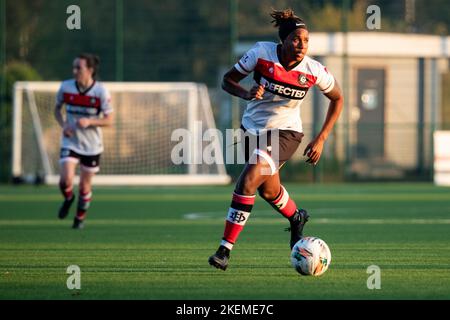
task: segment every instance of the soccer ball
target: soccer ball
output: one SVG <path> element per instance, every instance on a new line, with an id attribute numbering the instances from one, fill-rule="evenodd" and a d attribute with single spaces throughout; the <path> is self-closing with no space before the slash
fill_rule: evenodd
<path id="1" fill-rule="evenodd" d="M 331 262 L 331 253 L 327 244 L 322 240 L 316 237 L 304 237 L 295 244 L 291 252 L 291 262 L 296 271 L 302 275 L 307 275 L 320 276 L 327 270 Z"/>

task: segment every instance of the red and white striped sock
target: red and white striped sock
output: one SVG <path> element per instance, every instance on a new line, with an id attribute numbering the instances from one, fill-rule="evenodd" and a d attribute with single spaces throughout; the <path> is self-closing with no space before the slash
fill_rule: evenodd
<path id="1" fill-rule="evenodd" d="M 255 196 L 249 196 L 241 195 L 233 193 L 232 201 L 230 206 L 225 224 L 225 229 L 223 239 L 220 245 L 224 246 L 230 250 L 232 250 L 233 246 L 237 239 L 240 233 L 243 229 L 246 222 L 247 221 L 253 207 L 255 200 Z"/>
<path id="2" fill-rule="evenodd" d="M 92 193 L 91 191 L 86 193 L 80 192 L 79 197 L 78 204 L 77 213 L 76 217 L 80 220 L 82 220 L 85 218 L 86 214 L 87 211 L 90 205 L 92 197 Z"/>
<path id="3" fill-rule="evenodd" d="M 296 213 L 297 207 L 294 201 L 290 198 L 288 193 L 285 188 L 282 186 L 279 194 L 274 200 L 268 201 L 272 206 L 272 207 L 285 217 L 289 219 L 291 217 Z"/>
<path id="4" fill-rule="evenodd" d="M 59 186 L 60 190 L 62 194 L 66 201 L 72 199 L 73 195 L 73 188 L 72 186 L 68 186 L 64 183 L 61 183 L 60 181 Z"/>

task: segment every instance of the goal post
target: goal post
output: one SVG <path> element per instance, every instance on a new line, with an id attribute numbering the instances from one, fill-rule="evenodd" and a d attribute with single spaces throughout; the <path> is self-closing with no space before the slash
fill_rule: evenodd
<path id="1" fill-rule="evenodd" d="M 434 161 L 433 165 L 434 173 L 433 172 L 434 179 L 434 183 L 439 186 L 450 186 L 450 130 L 445 131 L 443 130 L 439 130 L 434 132 L 433 137 Z"/>
<path id="2" fill-rule="evenodd" d="M 207 87 L 203 84 L 187 82 L 102 82 L 110 92 L 115 116 L 114 125 L 103 129 L 104 150 L 100 163 L 100 171 L 95 178 L 96 185 L 195 185 L 228 184 L 231 180 L 226 171 L 220 142 L 216 140 L 209 142 L 214 144 L 216 161 L 212 165 L 202 161 L 202 146 L 205 142 L 198 138 L 207 130 L 216 128 Z M 13 178 L 31 182 L 38 178 L 43 179 L 46 184 L 58 184 L 61 129 L 54 118 L 55 97 L 61 82 L 16 82 L 14 86 L 12 150 L 12 174 Z M 171 158 L 172 149 L 180 141 L 173 141 L 172 134 L 176 129 L 185 129 L 193 135 L 186 151 L 193 160 L 188 163 L 174 164 Z"/>

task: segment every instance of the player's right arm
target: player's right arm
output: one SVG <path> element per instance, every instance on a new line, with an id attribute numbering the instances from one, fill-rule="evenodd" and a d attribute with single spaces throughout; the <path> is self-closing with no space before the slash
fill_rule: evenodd
<path id="1" fill-rule="evenodd" d="M 248 51 L 224 76 L 222 84 L 222 88 L 229 93 L 233 95 L 241 98 L 247 100 L 258 99 L 262 99 L 264 92 L 264 86 L 260 85 L 255 85 L 249 90 L 247 90 L 240 85 L 239 82 L 252 72 L 256 66 L 259 54 L 259 44 L 256 44 L 253 48 Z"/>
<path id="2" fill-rule="evenodd" d="M 247 90 L 238 83 L 248 75 L 246 75 L 241 73 L 234 67 L 227 72 L 224 76 L 222 84 L 222 88 L 229 93 L 233 95 L 241 98 L 247 100 L 258 99 L 262 99 L 264 92 L 264 85 L 257 85 L 253 86 L 250 90 Z"/>
<path id="3" fill-rule="evenodd" d="M 61 86 L 57 94 L 56 102 L 54 112 L 55 119 L 63 130 L 63 134 L 67 137 L 71 137 L 74 133 L 74 128 L 67 123 L 64 118 L 61 112 L 62 107 L 64 103 L 62 86 Z"/>
<path id="4" fill-rule="evenodd" d="M 73 127 L 68 124 L 64 119 L 62 115 L 61 111 L 63 104 L 58 103 L 55 105 L 54 114 L 55 118 L 58 123 L 63 130 L 63 134 L 67 137 L 71 137 L 74 133 L 74 131 Z"/>

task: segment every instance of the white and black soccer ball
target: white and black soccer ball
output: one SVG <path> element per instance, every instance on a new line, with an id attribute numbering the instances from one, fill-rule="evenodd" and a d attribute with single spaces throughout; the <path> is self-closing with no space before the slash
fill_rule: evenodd
<path id="1" fill-rule="evenodd" d="M 291 262 L 296 271 L 302 275 L 320 276 L 327 270 L 331 262 L 331 253 L 329 248 L 325 241 L 316 237 L 304 237 L 295 244 L 291 252 Z"/>

